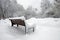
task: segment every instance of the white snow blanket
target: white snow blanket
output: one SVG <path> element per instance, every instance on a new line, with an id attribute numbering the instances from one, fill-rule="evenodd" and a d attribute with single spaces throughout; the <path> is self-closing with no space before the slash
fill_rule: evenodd
<path id="1" fill-rule="evenodd" d="M 4 20 L 0 20 L 0 40 L 60 40 L 60 18 L 55 18 L 57 19 L 53 18 L 38 18 L 40 19 L 35 19 L 37 20 L 37 24 L 36 21 L 35 22 L 37 26 L 36 27 L 35 32 L 26 34 L 22 33 L 25 31 L 22 32 L 19 27 L 17 28 L 13 27 L 9 27 L 8 23 L 9 24 L 10 24 L 10 21 L 8 19 Z M 32 23 L 33 23 L 32 20 L 34 21 L 32 17 L 31 19 L 28 19 L 31 21 L 27 23 L 31 24 L 30 23 L 30 22 Z M 7 23 L 5 23 L 6 21 Z M 28 20 L 27 19 L 27 21 L 28 21 Z M 57 21 L 56 22 L 56 20 L 57 20 Z"/>

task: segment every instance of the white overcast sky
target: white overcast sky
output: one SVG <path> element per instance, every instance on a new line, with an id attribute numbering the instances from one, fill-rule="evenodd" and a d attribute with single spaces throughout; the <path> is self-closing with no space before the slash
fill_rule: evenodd
<path id="1" fill-rule="evenodd" d="M 17 0 L 17 3 L 23 5 L 23 6 L 25 9 L 29 6 L 33 6 L 31 7 L 36 8 L 40 11 L 41 0 Z M 48 0 L 52 3 L 53 3 L 54 0 Z"/>
<path id="2" fill-rule="evenodd" d="M 29 6 L 31 6 L 35 8 L 39 8 L 40 6 L 40 4 L 41 0 L 17 0 L 18 3 L 22 5 L 23 5 L 23 6 L 25 9 Z"/>

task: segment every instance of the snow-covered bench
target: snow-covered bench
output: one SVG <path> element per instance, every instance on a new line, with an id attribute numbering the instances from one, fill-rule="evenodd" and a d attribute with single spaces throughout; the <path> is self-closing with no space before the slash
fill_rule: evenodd
<path id="1" fill-rule="evenodd" d="M 33 33 L 34 32 L 35 24 L 35 20 L 37 19 L 33 18 L 30 19 L 26 20 L 25 21 L 25 17 L 18 17 L 14 18 L 8 18 L 11 20 L 12 26 L 15 24 L 16 24 L 18 25 L 16 26 L 21 25 L 25 27 L 25 34 L 28 30 L 26 29 L 33 29 Z M 22 19 L 22 20 L 21 21 L 21 19 Z"/>

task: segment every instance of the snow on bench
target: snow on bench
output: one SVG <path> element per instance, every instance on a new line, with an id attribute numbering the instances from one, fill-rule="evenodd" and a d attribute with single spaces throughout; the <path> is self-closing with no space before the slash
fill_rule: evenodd
<path id="1" fill-rule="evenodd" d="M 32 28 L 34 29 L 36 26 L 36 18 L 31 18 L 27 20 L 25 20 L 25 22 L 27 29 Z"/>
<path id="2" fill-rule="evenodd" d="M 25 17 L 23 16 L 19 17 L 8 18 L 11 19 L 20 19 L 25 20 Z"/>

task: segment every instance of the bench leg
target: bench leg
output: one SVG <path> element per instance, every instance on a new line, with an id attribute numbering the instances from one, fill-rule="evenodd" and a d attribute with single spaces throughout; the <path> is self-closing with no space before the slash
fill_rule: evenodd
<path id="1" fill-rule="evenodd" d="M 12 25 L 13 27 L 13 24 Z"/>
<path id="2" fill-rule="evenodd" d="M 18 28 L 18 23 L 17 26 Z"/>
<path id="3" fill-rule="evenodd" d="M 34 33 L 35 29 L 33 26 L 33 31 Z"/>
<path id="4" fill-rule="evenodd" d="M 26 33 L 26 26 L 25 28 L 25 35 Z"/>

